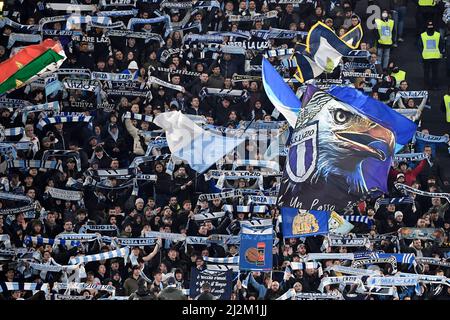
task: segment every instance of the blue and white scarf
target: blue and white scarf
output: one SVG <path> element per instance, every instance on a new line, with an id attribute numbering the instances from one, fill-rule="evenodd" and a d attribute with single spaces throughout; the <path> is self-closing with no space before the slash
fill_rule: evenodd
<path id="1" fill-rule="evenodd" d="M 119 257 L 127 258 L 129 254 L 129 248 L 127 247 L 103 253 L 95 254 L 94 255 L 80 256 L 73 258 L 69 260 L 69 264 L 76 265 L 76 264 L 85 263 L 96 261 L 107 260 Z"/>
<path id="2" fill-rule="evenodd" d="M 407 185 L 399 183 L 395 183 L 395 187 L 399 190 L 405 193 L 407 193 L 407 192 L 423 196 L 437 198 L 444 198 L 448 200 L 450 203 L 450 193 L 440 193 L 423 191 L 418 189 L 413 188 Z"/>
<path id="3" fill-rule="evenodd" d="M 43 104 L 29 106 L 25 106 L 21 108 L 16 109 L 14 115 L 13 113 L 12 119 L 15 119 L 19 113 L 22 113 L 22 122 L 25 123 L 29 113 L 38 112 L 43 112 L 47 111 L 56 113 L 60 111 L 60 107 L 59 102 L 55 101 L 56 102 L 52 102 Z"/>
<path id="4" fill-rule="evenodd" d="M 137 24 L 154 24 L 164 22 L 164 24 L 170 23 L 170 17 L 166 15 L 160 17 L 148 19 L 136 18 L 131 18 L 128 23 L 127 28 L 129 30 L 133 30 L 133 27 Z"/>
<path id="5" fill-rule="evenodd" d="M 257 196 L 251 195 L 249 196 L 248 197 L 248 204 L 254 203 L 255 204 L 275 205 L 276 205 L 277 199 L 277 197 L 263 196 Z"/>
<path id="6" fill-rule="evenodd" d="M 241 190 L 237 189 L 238 190 L 233 190 L 219 193 L 201 194 L 198 199 L 200 201 L 211 201 L 215 199 L 221 199 L 234 198 L 240 196 L 242 196 Z"/>
<path id="7" fill-rule="evenodd" d="M 0 293 L 7 291 L 25 291 L 23 290 L 30 291 L 41 291 L 48 292 L 48 284 L 46 283 L 38 283 L 16 282 L 0 282 Z"/>
<path id="8" fill-rule="evenodd" d="M 415 277 L 388 277 L 373 276 L 368 278 L 366 283 L 368 287 L 377 286 L 417 286 L 419 280 Z"/>
<path id="9" fill-rule="evenodd" d="M 328 272 L 331 271 L 358 276 L 367 276 L 380 275 L 380 271 L 374 270 L 357 268 L 341 266 L 339 265 L 333 265 L 331 266 L 326 268 L 324 271 Z"/>
<path id="10" fill-rule="evenodd" d="M 9 36 L 8 40 L 7 49 L 9 49 L 13 47 L 15 42 L 17 41 L 22 42 L 33 43 L 37 43 L 42 41 L 42 36 L 38 34 L 25 34 L 15 33 L 11 33 Z"/>
<path id="11" fill-rule="evenodd" d="M 378 198 L 376 202 L 380 205 L 397 204 L 395 205 L 402 204 L 412 204 L 414 203 L 414 199 L 411 197 L 401 197 L 399 198 Z"/>
<path id="12" fill-rule="evenodd" d="M 428 154 L 424 153 L 405 153 L 403 154 L 398 154 L 394 155 L 393 160 L 396 161 L 400 162 L 405 161 L 420 161 L 424 159 L 428 159 L 429 158 Z"/>
<path id="13" fill-rule="evenodd" d="M 114 286 L 106 285 L 95 284 L 81 283 L 73 282 L 65 283 L 61 283 L 55 282 L 53 288 L 58 291 L 61 290 L 65 290 L 69 291 L 72 290 L 85 290 L 90 289 L 102 291 L 106 291 L 110 292 L 114 294 L 116 290 Z"/>
<path id="14" fill-rule="evenodd" d="M 308 35 L 308 32 L 302 31 L 295 31 L 283 29 L 272 28 L 269 30 L 251 30 L 250 32 L 252 36 L 266 40 L 271 39 L 292 39 L 297 36 L 304 38 Z"/>
<path id="15" fill-rule="evenodd" d="M 92 116 L 87 116 L 81 113 L 68 113 L 64 112 L 50 117 L 46 117 L 41 119 L 37 125 L 37 128 L 41 130 L 47 125 L 51 124 L 70 123 L 79 123 L 77 122 L 91 123 L 92 119 Z"/>
<path id="16" fill-rule="evenodd" d="M 156 244 L 157 239 L 155 238 L 148 237 L 136 238 L 120 238 L 102 237 L 102 241 L 106 243 L 110 243 L 114 242 L 116 244 L 120 246 L 151 246 Z"/>
<path id="17" fill-rule="evenodd" d="M 33 200 L 29 197 L 25 195 L 20 194 L 16 194 L 7 192 L 0 192 L 0 199 L 4 200 L 17 201 L 23 201 L 29 204 L 33 202 Z"/>
<path id="18" fill-rule="evenodd" d="M 92 23 L 96 23 L 104 25 L 111 25 L 112 23 L 111 18 L 104 16 L 97 17 L 95 16 L 83 16 L 71 15 L 66 21 L 66 30 L 71 30 L 74 26 L 75 25 Z"/>
<path id="19" fill-rule="evenodd" d="M 82 234 L 87 232 L 88 231 L 97 232 L 99 233 L 104 232 L 117 231 L 118 230 L 116 225 L 89 225 L 85 224 L 79 229 L 79 233 L 81 233 Z"/>
<path id="20" fill-rule="evenodd" d="M 150 115 L 139 114 L 137 113 L 127 112 L 123 115 L 123 119 L 129 119 L 134 120 L 143 121 L 151 123 L 153 122 L 154 116 Z"/>
<path id="21" fill-rule="evenodd" d="M 350 215 L 344 215 L 343 218 L 349 222 L 355 222 L 367 224 L 369 227 L 373 224 L 373 220 L 366 216 Z"/>
<path id="22" fill-rule="evenodd" d="M 229 22 L 250 22 L 259 21 L 267 19 L 276 18 L 278 15 L 278 11 L 274 10 L 273 10 L 263 14 L 256 14 L 253 16 L 232 15 L 229 15 L 228 18 Z"/>
<path id="23" fill-rule="evenodd" d="M 420 132 L 416 132 L 415 137 L 415 139 L 420 140 L 427 142 L 440 143 L 446 143 L 449 141 L 449 137 L 447 136 L 439 136 L 427 134 Z"/>
<path id="24" fill-rule="evenodd" d="M 248 159 L 237 159 L 233 164 L 233 170 L 241 166 L 246 166 L 259 167 L 271 169 L 275 171 L 276 172 L 280 172 L 280 170 L 279 163 L 275 161 L 262 160 Z"/>
<path id="25" fill-rule="evenodd" d="M 133 9 L 129 10 L 124 10 L 106 11 L 101 11 L 97 12 L 97 16 L 117 17 L 126 16 L 135 16 L 137 15 L 139 11 L 136 9 Z"/>
<path id="26" fill-rule="evenodd" d="M 14 29 L 18 29 L 30 31 L 37 31 L 39 30 L 39 26 L 37 25 L 23 25 L 18 23 L 14 21 L 9 18 L 5 17 L 0 17 L 0 28 L 2 28 L 6 25 L 9 26 Z"/>
<path id="27" fill-rule="evenodd" d="M 14 136 L 23 135 L 24 132 L 24 128 L 22 127 L 16 127 L 14 128 L 10 128 L 4 129 L 3 134 L 8 137 L 10 136 Z M 2 129 L 0 126 L 0 130 Z"/>
<path id="28" fill-rule="evenodd" d="M 416 263 L 415 259 L 415 255 L 411 253 L 408 254 L 404 253 L 374 253 L 371 255 L 375 258 L 385 258 L 394 257 L 397 261 L 397 263 L 407 264 L 411 265 L 415 265 Z"/>
<path id="29" fill-rule="evenodd" d="M 8 161 L 7 164 L 8 168 L 21 168 L 25 169 L 34 168 L 53 169 L 63 171 L 62 168 L 62 164 L 61 164 L 54 160 L 49 161 L 33 160 L 11 160 L 13 161 Z"/>
<path id="30" fill-rule="evenodd" d="M 79 201 L 81 200 L 83 196 L 82 192 L 78 191 L 61 189 L 50 187 L 48 187 L 47 191 L 52 198 L 64 200 L 69 201 Z"/>
<path id="31" fill-rule="evenodd" d="M 43 245 L 47 244 L 52 245 L 61 245 L 66 246 L 64 245 L 69 245 L 73 247 L 80 246 L 81 242 L 77 240 L 73 240 L 55 239 L 45 238 L 38 236 L 39 237 L 33 236 L 26 236 L 24 239 L 24 243 L 28 245 L 29 244 L 34 243 L 32 244 Z"/>
<path id="32" fill-rule="evenodd" d="M 206 262 L 208 262 L 220 264 L 238 264 L 239 262 L 239 256 L 229 257 L 219 258 L 203 256 L 202 259 Z"/>
<path id="33" fill-rule="evenodd" d="M 283 48 L 281 49 L 277 49 L 267 50 L 265 54 L 264 54 L 266 58 L 275 57 L 279 58 L 291 56 L 295 51 L 295 49 L 286 48 L 288 49 Z M 289 65 L 286 67 L 296 67 L 296 63 L 295 65 L 291 64 L 293 65 Z M 294 61 L 296 60 L 284 59 L 287 61 Z"/>
<path id="34" fill-rule="evenodd" d="M 95 80 L 110 81 L 128 81 L 133 80 L 133 75 L 131 74 L 120 74 L 116 73 L 96 72 L 92 72 L 91 75 L 91 79 Z"/>
<path id="35" fill-rule="evenodd" d="M 67 244 L 67 240 L 73 240 L 83 242 L 88 242 L 97 240 L 100 238 L 95 234 L 86 234 L 68 233 L 60 233 L 55 240 L 66 240 L 66 244 Z"/>

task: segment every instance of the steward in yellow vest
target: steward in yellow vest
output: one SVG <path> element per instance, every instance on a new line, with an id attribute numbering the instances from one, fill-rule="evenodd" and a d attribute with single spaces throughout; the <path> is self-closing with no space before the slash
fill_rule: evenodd
<path id="1" fill-rule="evenodd" d="M 426 32 L 421 33 L 419 43 L 423 60 L 424 76 L 424 84 L 427 89 L 431 89 L 435 90 L 438 89 L 439 69 L 439 64 L 442 56 L 440 51 L 444 48 L 441 40 L 440 42 L 440 33 L 434 30 L 433 21 L 429 21 L 427 25 Z"/>
<path id="2" fill-rule="evenodd" d="M 443 106 L 445 111 L 446 117 L 446 122 L 450 123 L 450 87 L 449 89 L 449 93 L 445 94 L 443 98 Z"/>

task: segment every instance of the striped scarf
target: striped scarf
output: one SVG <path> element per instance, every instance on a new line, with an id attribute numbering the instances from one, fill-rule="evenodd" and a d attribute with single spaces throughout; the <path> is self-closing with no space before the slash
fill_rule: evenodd
<path id="1" fill-rule="evenodd" d="M 43 112 L 47 111 L 52 112 L 56 112 L 54 113 L 60 112 L 60 107 L 59 102 L 55 101 L 57 102 L 53 102 L 42 104 L 29 106 L 25 106 L 17 109 L 11 118 L 11 119 L 15 119 L 19 113 L 22 113 L 22 122 L 25 123 L 29 113 L 39 112 Z"/>
<path id="2" fill-rule="evenodd" d="M 91 255 L 83 256 L 76 257 L 69 260 L 69 264 L 75 265 L 76 264 L 92 262 L 94 261 L 107 260 L 119 257 L 127 258 L 129 254 L 129 248 L 127 247 L 103 253 Z"/>
<path id="3" fill-rule="evenodd" d="M 379 204 L 377 205 L 399 204 L 412 204 L 414 203 L 414 199 L 411 197 L 402 197 L 398 198 L 380 198 L 375 201 Z"/>
<path id="4" fill-rule="evenodd" d="M 76 26 L 74 25 L 95 23 L 103 25 L 111 25 L 112 23 L 111 18 L 104 16 L 81 16 L 71 15 L 66 21 L 66 30 L 70 30 Z"/>
<path id="5" fill-rule="evenodd" d="M 405 193 L 409 192 L 410 193 L 417 194 L 423 196 L 437 198 L 444 198 L 448 200 L 450 203 L 450 193 L 440 193 L 423 191 L 418 189 L 413 188 L 407 185 L 399 183 L 395 183 L 395 187 L 399 190 L 404 192 Z"/>
<path id="6" fill-rule="evenodd" d="M 193 220 L 196 221 L 200 221 L 218 219 L 222 218 L 225 216 L 225 212 L 213 212 L 209 213 L 199 213 L 194 215 Z"/>
<path id="7" fill-rule="evenodd" d="M 74 247 L 82 245 L 81 244 L 81 242 L 77 240 L 73 240 L 55 239 L 45 238 L 38 236 L 26 236 L 24 239 L 24 244 L 28 245 L 33 243 L 39 246 L 48 244 L 51 245 L 64 245 L 62 246 L 69 245 Z"/>
<path id="8" fill-rule="evenodd" d="M 14 29 L 21 29 L 29 31 L 37 31 L 39 30 L 39 26 L 37 25 L 23 25 L 18 23 L 14 21 L 9 18 L 5 17 L 0 17 L 0 28 L 2 28 L 6 25 L 9 26 Z"/>
<path id="9" fill-rule="evenodd" d="M 343 218 L 349 222 L 354 222 L 367 224 L 369 227 L 373 224 L 373 220 L 366 216 L 352 215 L 344 215 Z"/>
<path id="10" fill-rule="evenodd" d="M 413 253 L 405 254 L 407 253 L 375 253 L 371 255 L 375 258 L 385 258 L 394 257 L 398 263 L 413 265 L 416 265 L 415 256 Z"/>
<path id="11" fill-rule="evenodd" d="M 47 125 L 51 124 L 70 123 L 76 123 L 80 122 L 89 123 L 92 121 L 92 116 L 87 116 L 81 113 L 68 113 L 64 112 L 51 117 L 46 117 L 41 119 L 37 125 L 37 128 L 41 130 Z"/>
<path id="12" fill-rule="evenodd" d="M 24 129 L 23 127 L 19 127 L 4 129 L 1 127 L 0 126 L 0 130 L 3 130 L 3 134 L 8 137 L 9 136 L 14 136 L 23 135 L 24 131 Z"/>
<path id="13" fill-rule="evenodd" d="M 239 262 L 239 256 L 227 257 L 221 258 L 217 258 L 213 257 L 203 256 L 202 259 L 206 262 L 216 263 L 221 264 L 238 264 Z"/>
<path id="14" fill-rule="evenodd" d="M 0 293 L 7 291 L 41 291 L 48 292 L 48 284 L 46 283 L 37 283 L 17 282 L 0 282 Z"/>
<path id="15" fill-rule="evenodd" d="M 54 160 L 49 161 L 33 160 L 13 160 L 7 162 L 8 168 L 27 168 L 25 169 L 34 168 L 38 168 L 51 169 L 60 170 L 62 173 L 62 165 L 56 161 Z"/>
<path id="16" fill-rule="evenodd" d="M 123 115 L 123 119 L 129 119 L 134 120 L 143 121 L 151 123 L 153 122 L 154 116 L 150 115 L 139 114 L 137 113 L 127 112 Z"/>

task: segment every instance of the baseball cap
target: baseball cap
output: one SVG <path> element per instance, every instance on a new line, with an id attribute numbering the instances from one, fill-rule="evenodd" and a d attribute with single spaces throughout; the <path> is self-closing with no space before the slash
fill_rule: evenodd
<path id="1" fill-rule="evenodd" d="M 401 177 L 405 178 L 405 175 L 402 173 L 398 173 L 396 177 L 397 179 Z"/>

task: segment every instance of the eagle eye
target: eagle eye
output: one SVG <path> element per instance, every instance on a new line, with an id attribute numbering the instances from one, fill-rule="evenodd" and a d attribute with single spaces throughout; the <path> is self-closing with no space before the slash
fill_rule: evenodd
<path id="1" fill-rule="evenodd" d="M 349 121 L 349 120 L 352 116 L 352 114 L 346 111 L 342 110 L 336 110 L 334 113 L 334 121 L 338 124 L 343 124 Z"/>

